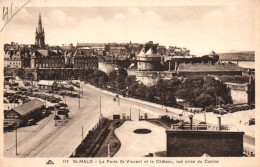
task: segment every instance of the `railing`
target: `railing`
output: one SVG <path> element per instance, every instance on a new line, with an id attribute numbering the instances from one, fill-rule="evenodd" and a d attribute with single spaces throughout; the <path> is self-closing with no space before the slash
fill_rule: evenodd
<path id="1" fill-rule="evenodd" d="M 183 124 L 185 125 L 177 124 L 172 124 L 171 127 L 171 129 L 176 130 L 213 130 L 211 131 L 217 130 L 215 131 L 219 130 L 219 126 L 215 125 L 201 124 L 195 125 L 197 124 L 193 124 L 192 129 L 190 129 L 190 124 Z M 222 125 L 221 128 L 221 130 L 228 131 L 238 131 L 238 130 L 235 126 L 229 125 Z"/>

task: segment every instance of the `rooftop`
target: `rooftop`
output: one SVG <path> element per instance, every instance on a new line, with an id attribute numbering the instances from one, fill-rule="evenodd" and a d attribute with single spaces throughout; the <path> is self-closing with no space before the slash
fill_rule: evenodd
<path id="1" fill-rule="evenodd" d="M 36 109 L 37 109 L 43 106 L 44 104 L 43 102 L 38 99 L 34 99 L 30 101 L 19 106 L 14 108 L 13 110 L 22 116 L 24 116 L 30 113 Z"/>

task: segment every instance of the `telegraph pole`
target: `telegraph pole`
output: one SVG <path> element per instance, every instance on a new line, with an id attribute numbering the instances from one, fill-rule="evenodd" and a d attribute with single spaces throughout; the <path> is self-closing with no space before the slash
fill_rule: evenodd
<path id="1" fill-rule="evenodd" d="M 118 107 L 120 105 L 119 94 L 118 96 Z"/>
<path id="2" fill-rule="evenodd" d="M 110 144 L 108 144 L 108 157 L 110 157 Z"/>
<path id="3" fill-rule="evenodd" d="M 131 107 L 130 109 L 130 121 L 131 119 Z"/>
<path id="4" fill-rule="evenodd" d="M 66 88 L 65 90 L 65 96 L 64 94 L 65 100 L 65 105 L 66 103 L 66 97 L 67 93 L 66 92 Z"/>
<path id="5" fill-rule="evenodd" d="M 140 120 L 140 107 L 139 110 L 139 119 L 137 120 Z"/>
<path id="6" fill-rule="evenodd" d="M 16 126 L 16 130 L 15 134 L 16 138 L 16 157 L 18 155 L 17 144 L 18 146 L 17 139 L 17 124 Z"/>
<path id="7" fill-rule="evenodd" d="M 82 125 L 82 142 L 83 140 L 84 134 L 83 127 Z"/>
<path id="8" fill-rule="evenodd" d="M 55 126 L 57 126 L 57 122 L 56 113 L 57 111 L 55 109 L 55 117 L 54 115 L 55 122 Z"/>
<path id="9" fill-rule="evenodd" d="M 206 124 L 206 111 L 204 111 L 204 121 Z"/>
<path id="10" fill-rule="evenodd" d="M 161 101 L 162 109 L 163 107 L 163 91 L 162 94 Z"/>
<path id="11" fill-rule="evenodd" d="M 84 84 L 83 82 L 82 91 L 82 99 L 83 97 L 83 92 Z"/>
<path id="12" fill-rule="evenodd" d="M 79 109 L 80 107 L 80 86 L 79 88 Z"/>
<path id="13" fill-rule="evenodd" d="M 101 95 L 100 98 L 100 117 L 102 115 L 101 112 Z"/>

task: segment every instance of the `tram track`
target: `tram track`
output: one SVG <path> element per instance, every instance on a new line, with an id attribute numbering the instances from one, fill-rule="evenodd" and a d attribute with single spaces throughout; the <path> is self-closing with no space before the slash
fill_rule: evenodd
<path id="1" fill-rule="evenodd" d="M 47 118 L 44 122 L 45 123 L 41 124 L 38 128 L 37 126 L 37 129 L 32 132 L 34 133 L 32 133 L 23 139 L 18 142 L 17 145 L 22 145 L 23 144 L 31 138 L 37 135 L 40 131 L 41 130 L 51 121 L 54 116 L 53 114 Z M 7 149 L 6 150 L 7 153 L 10 153 L 15 150 L 16 146 L 16 145 L 13 145 Z"/>
<path id="2" fill-rule="evenodd" d="M 80 111 L 78 111 L 74 116 L 74 118 L 73 118 L 67 122 L 65 122 L 65 125 L 59 126 L 58 127 L 58 128 L 51 132 L 43 138 L 37 143 L 29 150 L 24 153 L 25 154 L 19 155 L 22 157 L 35 157 L 43 150 L 55 140 L 59 136 L 67 129 L 75 123 L 75 121 L 76 121 L 84 115 L 82 114 L 86 114 L 85 112 L 83 113 Z M 88 97 L 86 97 L 92 105 L 91 109 L 88 111 L 92 112 L 93 112 L 96 107 L 97 109 L 97 103 L 92 99 Z M 89 112 L 87 113 L 90 114 Z"/>

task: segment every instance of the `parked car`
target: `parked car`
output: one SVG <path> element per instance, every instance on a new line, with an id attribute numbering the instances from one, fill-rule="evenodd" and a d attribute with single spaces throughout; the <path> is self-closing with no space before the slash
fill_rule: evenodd
<path id="1" fill-rule="evenodd" d="M 62 102 L 59 102 L 59 104 L 63 107 L 68 107 L 68 105 Z"/>
<path id="2" fill-rule="evenodd" d="M 222 108 L 215 108 L 217 109 L 213 109 L 213 113 L 215 114 L 219 114 L 222 115 L 227 113 L 227 111 L 226 111 Z"/>
<path id="3" fill-rule="evenodd" d="M 58 103 L 58 100 L 55 98 L 51 98 L 50 102 L 53 103 Z"/>
<path id="4" fill-rule="evenodd" d="M 27 124 L 28 126 L 35 125 L 35 123 L 36 123 L 34 119 L 29 119 L 27 122 Z"/>
<path id="5" fill-rule="evenodd" d="M 237 111 L 242 111 L 243 109 L 243 107 L 238 105 L 237 107 L 236 105 Z"/>
<path id="6" fill-rule="evenodd" d="M 250 118 L 249 123 L 249 127 L 251 125 L 255 125 L 255 118 Z"/>
<path id="7" fill-rule="evenodd" d="M 61 106 L 58 104 L 56 104 L 54 105 L 55 109 L 59 109 Z"/>
<path id="8" fill-rule="evenodd" d="M 8 95 L 8 93 L 6 92 L 4 92 L 4 97 L 7 97 Z"/>
<path id="9" fill-rule="evenodd" d="M 58 102 L 62 101 L 60 97 L 56 97 L 56 99 Z"/>
<path id="10" fill-rule="evenodd" d="M 229 113 L 233 113 L 234 111 L 233 107 L 227 107 L 226 111 Z"/>

